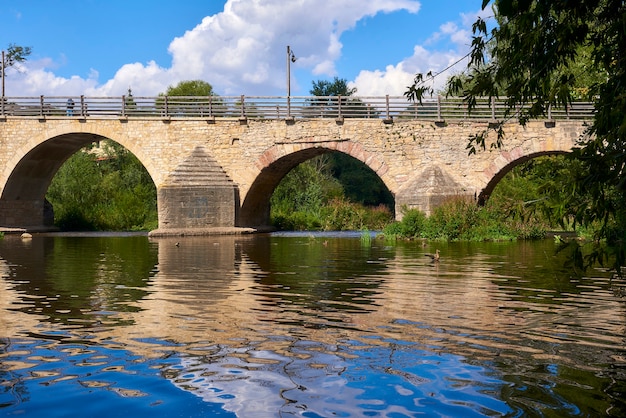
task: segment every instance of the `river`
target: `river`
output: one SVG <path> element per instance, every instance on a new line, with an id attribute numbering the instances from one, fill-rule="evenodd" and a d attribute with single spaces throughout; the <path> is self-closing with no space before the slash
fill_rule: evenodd
<path id="1" fill-rule="evenodd" d="M 577 276 L 552 241 L 467 244 L 459 243 L 390 243 L 380 239 L 365 239 L 359 234 L 281 234 L 150 239 L 142 235 L 35 236 L 28 240 L 6 235 L 0 245 L 0 416 L 288 417 L 537 416 L 626 416 L 626 283 L 597 267 Z M 425 255 L 439 249 L 442 258 L 436 263 Z"/>

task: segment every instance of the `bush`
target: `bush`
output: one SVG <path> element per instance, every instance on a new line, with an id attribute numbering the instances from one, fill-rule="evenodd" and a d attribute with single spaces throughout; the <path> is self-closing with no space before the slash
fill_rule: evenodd
<path id="1" fill-rule="evenodd" d="M 47 200 L 53 205 L 55 216 L 55 224 L 64 230 L 144 230 L 155 229 L 158 223 L 157 216 L 156 188 L 150 176 L 136 157 L 119 145 L 111 142 L 105 145 L 106 158 L 97 158 L 96 154 L 87 150 L 82 150 L 71 156 L 55 175 L 46 195 Z"/>
<path id="2" fill-rule="evenodd" d="M 302 210 L 298 211 L 278 210 L 273 210 L 271 214 L 271 224 L 276 228 L 280 230 L 361 230 L 365 228 L 371 230 L 380 230 L 391 221 L 393 217 L 389 209 L 385 206 L 381 206 L 373 208 L 369 208 L 362 205 L 350 202 L 344 199 L 335 199 L 317 211 L 308 211 Z"/>
<path id="3" fill-rule="evenodd" d="M 437 240 L 464 241 L 506 240 L 521 239 L 540 239 L 545 237 L 545 227 L 541 224 L 530 221 L 525 222 L 510 220 L 502 213 L 492 207 L 480 207 L 471 202 L 464 199 L 453 199 L 434 209 L 432 215 L 428 218 L 423 212 L 416 210 L 409 210 L 405 211 L 402 221 L 393 223 L 384 228 L 383 233 L 388 237 L 419 238 Z"/>
<path id="4" fill-rule="evenodd" d="M 420 237 L 423 235 L 426 218 L 425 214 L 423 212 L 416 210 L 404 210 L 403 217 L 401 222 L 395 222 L 387 226 L 383 230 L 383 234 L 390 236 L 396 236 L 408 238 L 415 238 Z"/>
<path id="5" fill-rule="evenodd" d="M 274 227 L 280 230 L 296 231 L 311 230 L 321 230 L 321 223 L 318 217 L 313 214 L 301 211 L 293 211 L 295 212 L 287 213 L 283 212 L 276 214 L 272 214 L 270 221 Z"/>

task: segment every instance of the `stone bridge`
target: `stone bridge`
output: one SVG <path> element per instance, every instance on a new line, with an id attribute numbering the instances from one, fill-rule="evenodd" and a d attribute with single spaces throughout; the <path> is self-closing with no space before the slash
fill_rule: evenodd
<path id="1" fill-rule="evenodd" d="M 531 158 L 570 151 L 585 130 L 584 118 L 531 121 L 524 128 L 514 120 L 504 126 L 506 137 L 503 147 L 468 155 L 466 147 L 469 137 L 486 129 L 494 121 L 469 119 L 431 120 L 386 117 L 281 118 L 213 117 L 114 116 L 54 115 L 24 116 L 5 114 L 0 117 L 0 227 L 40 230 L 47 228 L 44 212 L 45 194 L 55 173 L 70 156 L 86 145 L 105 139 L 116 141 L 131 152 L 143 163 L 156 185 L 159 229 L 154 234 L 196 234 L 218 232 L 236 227 L 257 228 L 269 225 L 270 195 L 284 176 L 298 164 L 323 153 L 340 152 L 356 158 L 377 174 L 395 198 L 396 218 L 401 220 L 402 208 L 418 208 L 428 213 L 445 199 L 457 196 L 479 200 L 487 198 L 497 183 L 512 167 Z"/>

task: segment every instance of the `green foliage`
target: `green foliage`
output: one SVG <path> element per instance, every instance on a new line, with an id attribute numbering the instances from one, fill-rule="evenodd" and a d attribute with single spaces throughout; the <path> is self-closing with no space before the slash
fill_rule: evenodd
<path id="1" fill-rule="evenodd" d="M 432 214 L 428 217 L 422 212 L 414 209 L 404 211 L 402 221 L 393 223 L 383 229 L 385 236 L 415 239 L 421 239 L 455 241 L 478 241 L 528 239 L 540 239 L 545 237 L 545 230 L 542 225 L 534 222 L 522 222 L 507 217 L 496 208 L 488 206 L 481 207 L 465 199 L 452 199 L 444 204 L 434 209 Z"/>
<path id="2" fill-rule="evenodd" d="M 159 113 L 164 113 L 166 110 L 169 115 L 187 114 L 188 115 L 195 114 L 199 116 L 212 114 L 214 112 L 224 113 L 226 109 L 222 99 L 214 93 L 212 85 L 207 82 L 200 80 L 180 81 L 176 86 L 169 86 L 165 93 L 160 93 L 155 102 L 155 106 Z M 183 97 L 183 99 L 175 99 L 178 97 Z"/>
<path id="3" fill-rule="evenodd" d="M 342 184 L 345 195 L 348 200 L 367 206 L 374 206 L 382 204 L 392 208 L 394 204 L 394 198 L 378 175 L 360 161 L 348 155 L 341 153 L 332 153 L 329 156 L 332 175 Z"/>
<path id="4" fill-rule="evenodd" d="M 331 116 L 354 117 L 375 117 L 380 113 L 364 103 L 358 98 L 348 98 L 357 92 L 357 88 L 349 88 L 347 80 L 335 77 L 332 82 L 327 80 L 312 81 L 313 86 L 309 93 L 320 98 L 307 100 L 312 110 L 309 110 L 309 116 L 313 116 L 321 114 L 327 117 Z M 333 98 L 341 96 L 341 100 Z"/>
<path id="5" fill-rule="evenodd" d="M 403 212 L 403 217 L 401 222 L 395 222 L 388 225 L 383 229 L 385 235 L 402 237 L 411 239 L 421 237 L 424 231 L 427 217 L 424 213 L 418 210 L 408 210 L 404 207 Z"/>
<path id="6" fill-rule="evenodd" d="M 354 163 L 346 161 L 354 160 L 360 174 L 366 166 L 350 157 L 337 159 L 334 155 L 324 154 L 303 162 L 288 173 L 275 190 L 271 198 L 271 222 L 276 228 L 286 230 L 359 230 L 365 227 L 379 230 L 393 218 L 388 206 L 370 207 L 380 202 L 374 202 L 376 195 L 372 194 L 372 190 L 386 189 L 374 173 L 360 176 L 360 190 L 365 193 L 360 196 L 356 184 L 345 185 L 341 180 L 351 176 L 349 167 L 354 167 Z M 346 196 L 344 191 L 347 186 L 354 200 Z M 349 164 L 340 169 L 342 163 Z M 336 171 L 344 174 L 335 176 Z M 389 194 L 387 202 L 393 199 Z M 369 188 L 363 188 L 364 183 Z"/>
<path id="7" fill-rule="evenodd" d="M 569 1 L 535 0 L 522 1 L 482 0 L 483 9 L 492 2 L 497 22 L 496 26 L 489 30 L 486 22 L 480 17 L 473 26 L 474 34 L 467 73 L 463 76 L 470 81 L 450 80 L 455 88 L 460 88 L 470 112 L 474 109 L 477 97 L 505 95 L 508 117 L 516 117 L 523 124 L 530 119 L 545 117 L 549 106 L 566 106 L 575 98 L 587 98 L 594 101 L 596 112 L 586 135 L 580 139 L 580 147 L 572 154 L 580 163 L 580 169 L 571 179 L 574 195 L 583 196 L 581 200 L 570 199 L 573 222 L 587 227 L 597 226 L 595 237 L 596 246 L 586 257 L 587 264 L 606 261 L 608 256 L 616 272 L 621 275 L 621 269 L 626 263 L 626 151 L 626 97 L 623 93 L 626 79 L 626 38 L 624 30 L 625 2 L 609 0 L 573 0 Z M 491 136 L 487 130 L 469 138 L 468 147 L 470 154 L 486 147 L 486 141 L 495 137 L 489 147 L 500 147 L 504 138 L 503 124 L 506 118 L 493 126 L 497 135 Z M 413 100 L 421 100 L 423 76 L 419 75 L 405 94 Z"/>
<path id="8" fill-rule="evenodd" d="M 325 206 L 321 212 L 321 222 L 323 230 L 358 230 L 367 229 L 380 230 L 392 220 L 393 216 L 387 207 L 383 205 L 376 207 L 367 207 L 357 203 L 353 203 L 343 198 L 341 199 L 335 199 Z"/>
<path id="9" fill-rule="evenodd" d="M 104 145 L 104 152 L 101 157 L 87 149 L 81 150 L 68 159 L 55 176 L 48 190 L 46 198 L 53 205 L 55 213 L 55 224 L 65 230 L 140 230 L 155 229 L 157 225 L 156 196 L 156 189 L 149 175 L 137 158 L 118 144 L 107 141 Z"/>
<path id="10" fill-rule="evenodd" d="M 200 80 L 190 80 L 188 81 L 183 81 L 179 82 L 176 86 L 169 86 L 166 91 L 163 95 L 168 96 L 211 96 L 215 95 L 212 85 L 207 82 Z"/>
<path id="11" fill-rule="evenodd" d="M 489 199 L 489 204 L 514 218 L 518 218 L 523 221 L 531 218 L 540 223 L 546 224 L 553 229 L 567 230 L 575 227 L 575 211 L 577 206 L 588 198 L 585 193 L 577 188 L 575 183 L 571 181 L 581 171 L 581 162 L 568 154 L 541 157 L 527 161 L 513 168 L 500 182 Z"/>
<path id="12" fill-rule="evenodd" d="M 27 47 L 19 46 L 15 44 L 9 44 L 9 45 L 4 55 L 4 63 L 0 67 L 0 76 L 3 69 L 5 70 L 8 68 L 13 66 L 18 63 L 24 62 L 27 58 L 32 52 L 32 47 Z"/>
<path id="13" fill-rule="evenodd" d="M 316 96 L 351 96 L 356 93 L 357 89 L 355 88 L 349 88 L 346 79 L 340 79 L 336 76 L 333 81 L 324 80 L 312 81 L 313 86 L 309 93 Z"/>
<path id="14" fill-rule="evenodd" d="M 318 217 L 314 214 L 302 211 L 288 212 L 282 212 L 278 211 L 271 214 L 271 222 L 273 226 L 280 230 L 294 231 L 321 230 L 321 223 Z"/>
<path id="15" fill-rule="evenodd" d="M 308 160 L 292 169 L 283 179 L 274 192 L 270 201 L 272 210 L 286 213 L 302 211 L 318 214 L 324 204 L 336 197 L 341 196 L 343 192 L 341 184 L 331 175 L 328 156 L 322 155 Z"/>

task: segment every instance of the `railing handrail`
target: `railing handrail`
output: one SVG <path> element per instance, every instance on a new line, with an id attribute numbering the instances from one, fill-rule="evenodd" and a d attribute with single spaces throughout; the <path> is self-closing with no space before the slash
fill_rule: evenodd
<path id="1" fill-rule="evenodd" d="M 84 118 L 164 118 L 171 119 L 198 118 L 212 120 L 216 118 L 263 119 L 286 119 L 334 118 L 340 120 L 347 118 L 374 118 L 386 121 L 414 119 L 442 122 L 450 120 L 484 120 L 491 121 L 515 119 L 517 115 L 508 113 L 505 100 L 493 98 L 479 98 L 471 114 L 462 98 L 437 96 L 425 99 L 420 103 L 410 102 L 403 96 L 243 96 L 75 96 L 40 96 L 35 97 L 23 96 L 0 97 L 0 117 L 25 117 L 50 118 L 61 117 Z M 548 108 L 546 116 L 547 120 L 591 120 L 595 111 L 592 102 L 574 102 L 566 107 Z"/>

